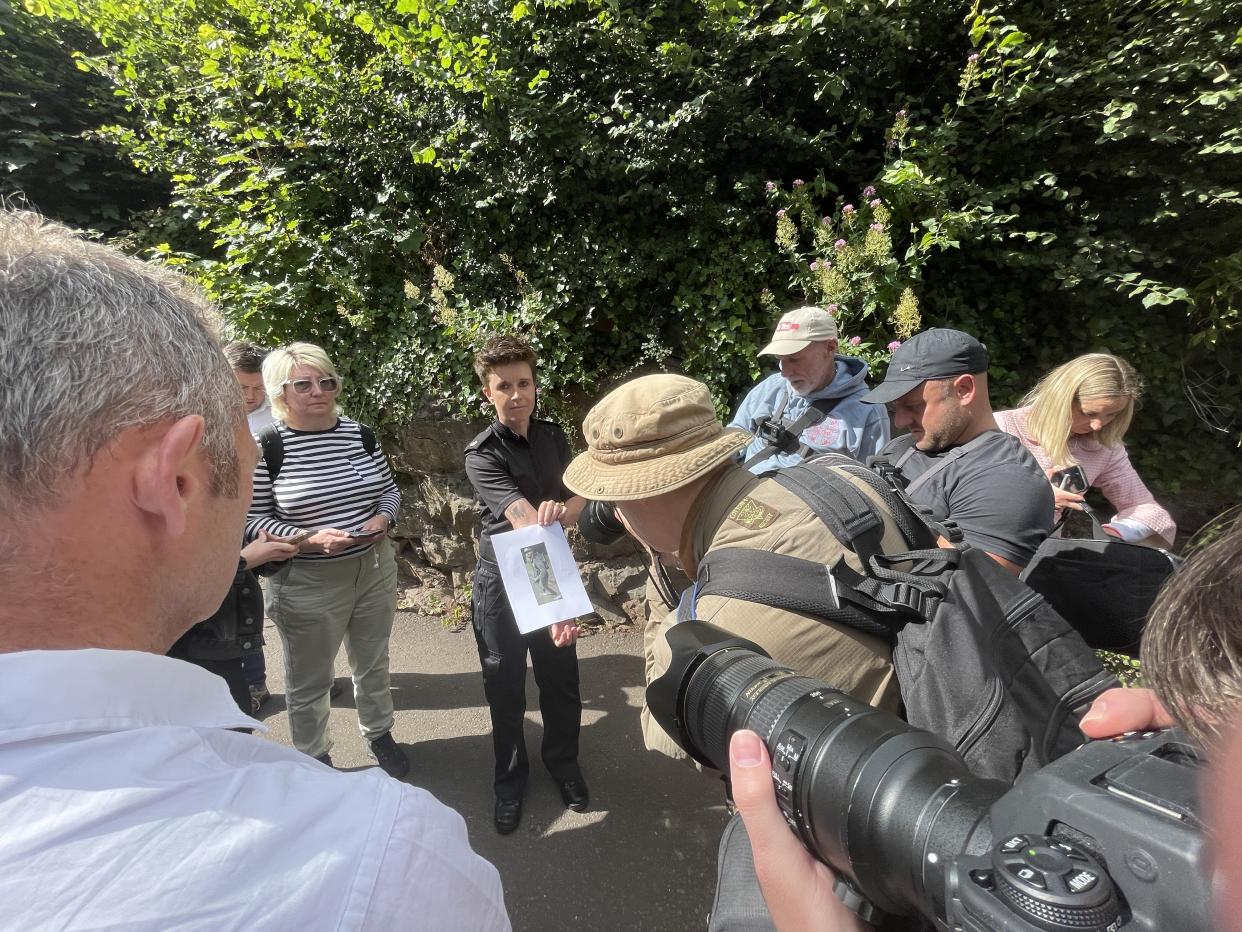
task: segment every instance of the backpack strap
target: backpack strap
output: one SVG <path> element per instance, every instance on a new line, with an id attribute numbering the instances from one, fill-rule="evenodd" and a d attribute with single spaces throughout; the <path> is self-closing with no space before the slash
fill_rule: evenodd
<path id="1" fill-rule="evenodd" d="M 810 402 L 806 410 L 800 417 L 791 423 L 785 421 L 782 416 L 791 394 L 787 392 L 772 415 L 757 419 L 752 427 L 754 435 L 766 441 L 766 446 L 743 463 L 744 468 L 750 468 L 754 465 L 765 461 L 778 453 L 799 453 L 805 458 L 816 452 L 800 441 L 801 434 L 807 429 L 823 421 L 842 399 L 820 399 Z"/>
<path id="2" fill-rule="evenodd" d="M 882 474 L 845 455 L 836 453 L 822 453 L 807 463 L 831 467 L 833 471 L 845 473 L 864 483 L 876 493 L 888 509 L 890 515 L 900 531 L 909 549 L 916 550 L 937 547 L 937 537 L 942 535 L 953 541 L 951 534 L 911 502 L 900 486 L 892 483 Z"/>
<path id="3" fill-rule="evenodd" d="M 870 561 L 868 574 L 857 573 L 841 558 L 832 566 L 788 555 L 737 548 L 723 548 L 709 552 L 704 558 L 695 585 L 683 597 L 677 620 L 693 619 L 698 597 L 709 595 L 738 599 L 837 623 L 893 643 L 899 630 L 909 622 L 922 623 L 929 621 L 947 590 L 946 572 L 956 566 L 961 554 L 957 551 L 937 549 L 878 557 Z M 920 573 L 905 573 L 891 569 L 892 564 L 909 561 L 920 569 Z"/>
<path id="4" fill-rule="evenodd" d="M 267 425 L 259 434 L 258 438 L 262 451 L 262 456 L 269 478 L 269 483 L 274 484 L 283 466 L 284 452 L 283 442 L 277 424 Z M 373 456 L 378 448 L 378 441 L 374 430 L 366 424 L 358 423 L 362 446 L 369 456 Z"/>
<path id="5" fill-rule="evenodd" d="M 806 503 L 832 532 L 840 543 L 857 553 L 864 562 L 871 556 L 882 552 L 883 522 L 876 512 L 876 505 L 849 481 L 828 468 L 804 463 L 778 472 L 772 479 Z"/>
<path id="6" fill-rule="evenodd" d="M 905 491 L 908 495 L 913 495 L 916 490 L 926 484 L 930 479 L 956 461 L 981 447 L 989 438 L 990 431 L 985 431 L 966 443 L 954 448 L 937 458 L 936 462 L 925 472 L 907 484 Z M 912 456 L 916 448 L 913 444 L 893 465 L 898 469 Z"/>
<path id="7" fill-rule="evenodd" d="M 277 425 L 273 424 L 267 426 L 259 433 L 258 438 L 270 483 L 274 485 L 283 465 L 284 451 L 282 439 Z"/>

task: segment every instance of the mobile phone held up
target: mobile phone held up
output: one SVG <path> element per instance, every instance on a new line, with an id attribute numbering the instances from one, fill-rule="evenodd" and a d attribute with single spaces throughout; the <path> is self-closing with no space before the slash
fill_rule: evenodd
<path id="1" fill-rule="evenodd" d="M 1074 493 L 1083 494 L 1089 489 L 1089 483 L 1081 465 L 1074 465 L 1055 471 L 1049 479 L 1057 488 Z"/>

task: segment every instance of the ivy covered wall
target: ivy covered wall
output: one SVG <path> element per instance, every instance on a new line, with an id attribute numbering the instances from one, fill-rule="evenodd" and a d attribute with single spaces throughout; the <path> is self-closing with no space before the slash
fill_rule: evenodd
<path id="1" fill-rule="evenodd" d="M 140 166 L 170 179 L 174 194 L 147 244 L 202 279 L 240 331 L 270 343 L 301 337 L 325 342 L 348 371 L 354 405 L 372 418 L 397 424 L 428 405 L 478 414 L 470 356 L 488 331 L 521 329 L 542 347 L 547 402 L 568 419 L 615 380 L 643 369 L 676 367 L 710 382 L 725 409 L 760 373 L 755 353 L 780 308 L 809 299 L 837 302 L 843 325 L 882 369 L 888 343 L 914 319 L 972 330 L 994 350 L 997 401 L 1011 404 L 1043 370 L 1082 352 L 1107 349 L 1130 357 L 1152 386 L 1130 444 L 1145 473 L 1167 489 L 1213 489 L 1237 497 L 1242 386 L 1239 303 L 1242 286 L 1242 116 L 1238 103 L 1242 34 L 1225 0 L 972 4 L 948 0 L 640 3 L 617 0 L 354 0 L 142 0 L 28 0 L 28 10 L 92 32 L 103 48 L 80 48 L 82 66 L 111 83 L 127 109 L 106 135 Z M 830 282 L 839 241 L 868 261 Z"/>

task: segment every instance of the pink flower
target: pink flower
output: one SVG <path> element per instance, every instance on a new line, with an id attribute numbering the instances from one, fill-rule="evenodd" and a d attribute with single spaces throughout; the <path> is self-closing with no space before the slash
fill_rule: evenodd
<path id="1" fill-rule="evenodd" d="M 830 303 L 826 308 L 826 312 L 831 315 L 835 314 L 839 308 L 838 304 L 834 303 Z"/>
<path id="2" fill-rule="evenodd" d="M 817 271 L 819 267 L 818 261 L 812 261 L 810 264 L 810 270 L 813 272 Z"/>
<path id="3" fill-rule="evenodd" d="M 880 206 L 882 202 L 880 198 L 875 198 L 869 202 L 869 206 L 874 209 Z"/>
<path id="4" fill-rule="evenodd" d="M 968 56 L 968 63 L 973 64 L 978 62 L 979 56 L 977 53 L 973 53 Z"/>
<path id="5" fill-rule="evenodd" d="M 799 188 L 805 185 L 803 179 L 795 179 L 792 184 L 794 188 Z"/>
<path id="6" fill-rule="evenodd" d="M 768 193 L 772 193 L 776 191 L 777 187 L 776 183 L 772 181 L 768 181 L 765 185 L 765 188 Z"/>
<path id="7" fill-rule="evenodd" d="M 862 194 L 863 198 L 870 198 L 875 196 L 876 190 L 873 186 L 869 185 L 863 189 Z"/>
<path id="8" fill-rule="evenodd" d="M 845 239 L 837 239 L 834 244 L 834 248 L 839 251 L 846 248 L 847 244 Z"/>
<path id="9" fill-rule="evenodd" d="M 779 209 L 776 213 L 776 218 L 786 218 L 786 209 Z"/>
<path id="10" fill-rule="evenodd" d="M 852 204 L 846 204 L 842 209 L 842 213 L 847 215 L 851 214 L 856 210 Z"/>
<path id="11" fill-rule="evenodd" d="M 884 224 L 879 222 L 870 224 L 870 230 L 877 232 L 882 232 L 884 229 Z"/>
<path id="12" fill-rule="evenodd" d="M 856 347 L 861 345 L 862 341 L 860 336 L 852 336 L 848 341 L 850 345 Z"/>
<path id="13" fill-rule="evenodd" d="M 887 344 L 887 348 L 890 352 L 894 352 L 902 345 L 901 341 L 894 340 Z"/>
<path id="14" fill-rule="evenodd" d="M 824 216 L 821 221 L 821 224 L 825 227 L 830 227 L 832 224 L 832 219 L 828 216 Z"/>
<path id="15" fill-rule="evenodd" d="M 905 119 L 907 116 L 907 112 L 904 108 L 896 113 L 896 118 L 900 120 L 901 119 Z"/>

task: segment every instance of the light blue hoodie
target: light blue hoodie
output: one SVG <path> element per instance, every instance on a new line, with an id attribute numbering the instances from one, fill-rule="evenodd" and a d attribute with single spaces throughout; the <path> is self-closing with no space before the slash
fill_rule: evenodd
<path id="1" fill-rule="evenodd" d="M 829 385 L 804 397 L 795 394 L 788 382 L 778 371 L 757 384 L 744 398 L 729 426 L 752 431 L 755 419 L 774 414 L 786 394 L 789 399 L 781 416 L 786 423 L 795 422 L 807 409 L 811 401 L 842 398 L 826 418 L 801 433 L 801 442 L 814 450 L 839 452 L 861 461 L 879 452 L 890 439 L 889 419 L 884 405 L 861 403 L 859 399 L 869 391 L 866 384 L 867 366 L 861 358 L 836 355 L 836 374 Z M 752 467 L 755 474 L 763 474 L 792 466 L 802 461 L 800 455 L 779 453 Z M 765 443 L 756 437 L 741 455 L 742 463 L 765 447 Z"/>

